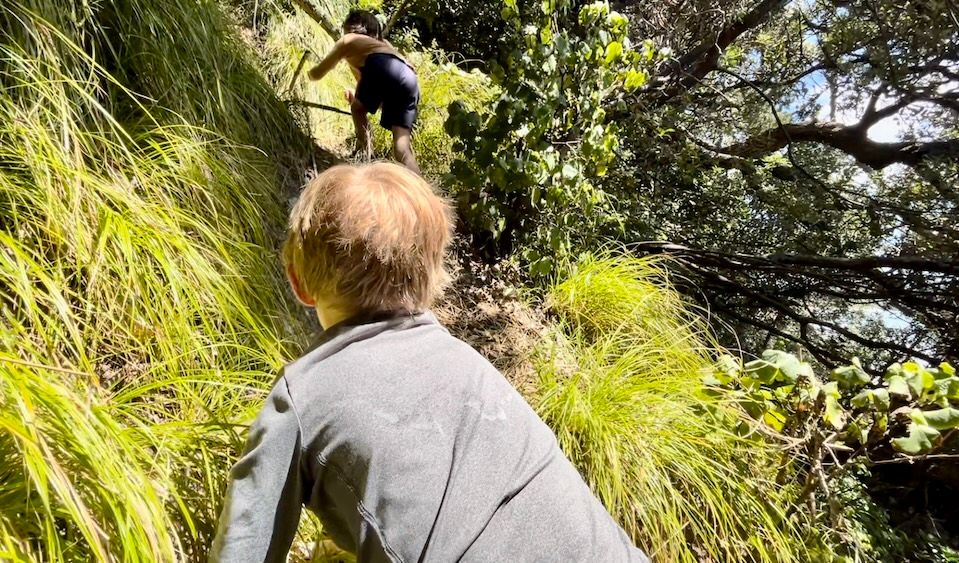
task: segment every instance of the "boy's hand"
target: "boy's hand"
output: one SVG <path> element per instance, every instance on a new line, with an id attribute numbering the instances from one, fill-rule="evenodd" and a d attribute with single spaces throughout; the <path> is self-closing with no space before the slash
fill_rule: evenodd
<path id="1" fill-rule="evenodd" d="M 355 99 L 355 91 L 352 89 L 347 89 L 344 93 L 346 101 L 350 104 L 351 104 L 351 106 Z"/>

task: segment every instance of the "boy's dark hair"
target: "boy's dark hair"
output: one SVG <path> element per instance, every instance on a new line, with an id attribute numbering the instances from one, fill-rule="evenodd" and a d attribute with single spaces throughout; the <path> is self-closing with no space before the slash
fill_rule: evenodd
<path id="1" fill-rule="evenodd" d="M 343 24 L 342 28 L 347 33 L 355 33 L 369 36 L 379 40 L 383 39 L 382 33 L 383 31 L 381 23 L 373 13 L 365 10 L 352 10 L 348 15 Z"/>

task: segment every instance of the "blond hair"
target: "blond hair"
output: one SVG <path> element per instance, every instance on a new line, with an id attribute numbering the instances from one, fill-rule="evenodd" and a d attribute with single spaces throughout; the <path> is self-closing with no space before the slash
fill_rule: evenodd
<path id="1" fill-rule="evenodd" d="M 291 213 L 288 236 L 283 249 L 284 260 L 292 269 L 306 293 L 315 298 L 334 299 L 350 312 L 417 311 L 429 307 L 448 279 L 444 263 L 452 229 L 452 217 L 449 205 L 421 177 L 401 166 L 390 163 L 375 163 L 361 166 L 340 165 L 330 168 L 310 182 L 303 191 Z"/>

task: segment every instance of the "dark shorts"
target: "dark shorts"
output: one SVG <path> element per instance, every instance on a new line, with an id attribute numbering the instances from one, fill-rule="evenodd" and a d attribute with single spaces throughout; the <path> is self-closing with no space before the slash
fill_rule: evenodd
<path id="1" fill-rule="evenodd" d="M 368 112 L 375 113 L 383 106 L 379 124 L 386 129 L 398 126 L 412 130 L 417 114 L 417 107 L 420 95 L 416 73 L 407 64 L 393 55 L 377 53 L 367 57 L 364 66 L 360 69 L 361 77 L 355 93 L 356 97 Z"/>

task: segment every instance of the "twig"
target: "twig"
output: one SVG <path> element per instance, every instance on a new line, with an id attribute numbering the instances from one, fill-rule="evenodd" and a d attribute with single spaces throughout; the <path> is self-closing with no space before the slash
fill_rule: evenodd
<path id="1" fill-rule="evenodd" d="M 930 455 L 912 456 L 906 456 L 884 460 L 870 461 L 870 465 L 881 465 L 903 463 L 910 463 L 910 464 L 927 460 L 946 459 L 959 459 L 959 454 L 928 454 Z"/>
<path id="2" fill-rule="evenodd" d="M 284 98 L 291 93 L 296 81 L 304 66 L 309 55 L 313 54 L 311 50 L 305 49 L 296 68 L 296 69 L 292 76 L 289 84 L 284 94 Z"/>
<path id="3" fill-rule="evenodd" d="M 349 112 L 332 106 L 303 100 L 289 100 L 288 103 L 296 105 L 299 105 L 316 109 L 320 109 L 344 115 L 349 116 L 353 115 Z"/>

